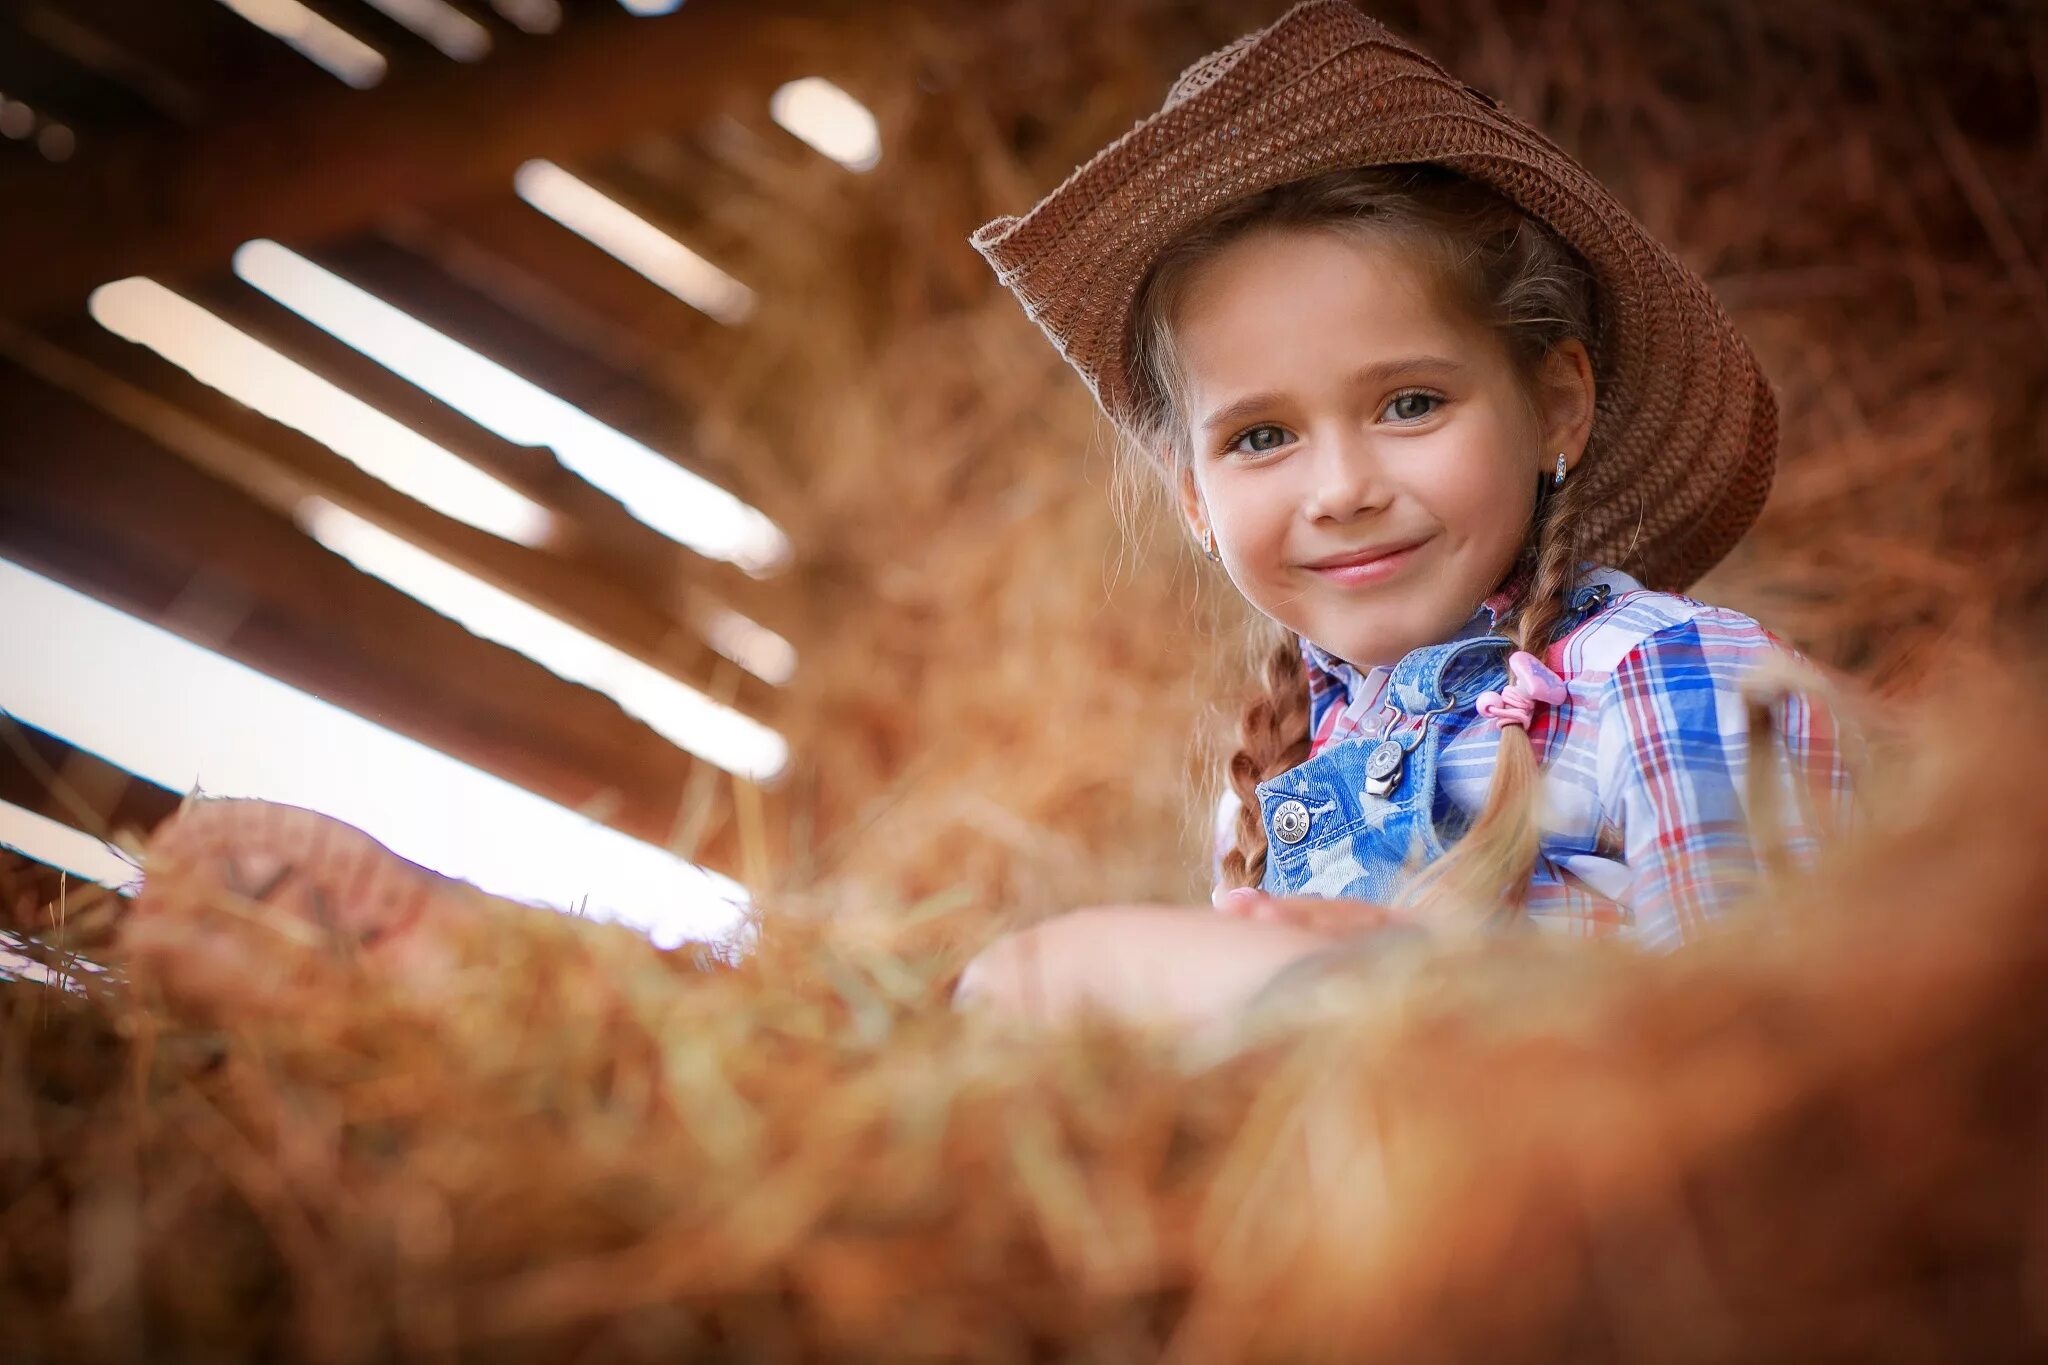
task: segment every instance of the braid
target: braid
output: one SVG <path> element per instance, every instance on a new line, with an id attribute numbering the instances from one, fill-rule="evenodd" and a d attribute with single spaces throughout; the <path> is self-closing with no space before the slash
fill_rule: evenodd
<path id="1" fill-rule="evenodd" d="M 1466 835 L 1412 881 L 1400 898 L 1404 903 L 1444 906 L 1450 914 L 1476 919 L 1510 917 L 1522 908 L 1540 851 L 1539 801 L 1541 772 L 1529 732 L 1519 725 L 1501 729 L 1492 784 L 1485 804 Z M 1580 560 L 1579 523 L 1580 485 L 1569 485 L 1545 495 L 1539 506 L 1529 568 L 1530 582 L 1515 611 L 1511 632 L 1519 648 L 1541 656 L 1564 613 Z"/>
<path id="2" fill-rule="evenodd" d="M 1222 883 L 1227 887 L 1257 887 L 1262 881 L 1269 850 L 1256 785 L 1300 765 L 1309 755 L 1307 680 L 1296 635 L 1287 632 L 1261 663 L 1261 686 L 1246 705 L 1239 723 L 1239 747 L 1227 764 L 1228 782 L 1240 802 L 1233 845 L 1222 861 Z"/>
<path id="3" fill-rule="evenodd" d="M 1512 633 L 1520 649 L 1541 656 L 1567 607 L 1568 599 L 1582 557 L 1579 506 L 1584 497 L 1583 484 L 1573 483 L 1557 488 L 1544 497 L 1539 507 L 1533 545 L 1532 581 L 1514 616 Z"/>

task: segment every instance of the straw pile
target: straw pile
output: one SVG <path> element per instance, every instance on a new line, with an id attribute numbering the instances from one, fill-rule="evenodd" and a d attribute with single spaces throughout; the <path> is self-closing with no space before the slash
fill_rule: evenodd
<path id="1" fill-rule="evenodd" d="M 1995 742 L 1954 745 L 1939 714 L 1883 769 L 1867 834 L 1720 941 L 1657 959 L 1538 939 L 1379 960 L 1239 1029 L 1179 1038 L 1099 1021 L 1071 1034 L 1029 1037 L 946 1011 L 942 987 L 957 955 L 910 943 L 894 916 L 770 921 L 758 952 L 738 965 L 654 950 L 630 932 L 481 900 L 433 976 L 372 971 L 304 931 L 162 883 L 125 989 L 0 989 L 0 1333 L 9 1359 L 601 1360 L 1929 1360 L 2026 1358 L 2048 1347 L 2041 1143 L 2047 1139 L 2048 814 Z M 2009 743 L 2048 744 L 2040 699 L 1958 685 L 1964 702 L 2012 716 Z"/>
<path id="2" fill-rule="evenodd" d="M 1015 1036 L 945 1008 L 950 975 L 994 923 L 1085 902 L 1195 895 L 1205 761 L 1187 742 L 1236 666 L 1237 608 L 1168 537 L 1120 538 L 1085 396 L 964 245 L 976 222 L 1028 201 L 1157 98 L 1177 67 L 1278 6 L 1013 0 L 878 13 L 862 34 L 832 34 L 831 69 L 882 115 L 885 162 L 863 181 L 783 168 L 737 137 L 723 149 L 770 193 L 725 211 L 757 231 L 765 311 L 752 341 L 707 373 L 706 432 L 805 490 L 798 575 L 813 607 L 792 735 L 808 763 L 757 952 L 740 963 L 656 951 L 628 932 L 480 901 L 433 974 L 395 975 L 164 878 L 148 949 L 77 987 L 0 986 L 0 1356 L 10 1359 L 603 1360 L 1926 1360 L 2039 1358 L 2048 1334 L 2045 1221 L 2048 813 L 2022 756 L 2048 746 L 2048 706 L 2023 677 L 2041 642 L 2048 312 L 2036 244 L 2048 239 L 2047 34 L 2016 9 L 1945 15 L 1910 5 L 1726 3 L 1694 12 L 1600 0 L 1510 17 L 1472 0 L 1380 12 L 1569 144 L 1716 283 L 1784 389 L 1787 467 L 1764 526 L 1699 595 L 1753 610 L 1829 661 L 1924 702 L 1870 780 L 1867 828 L 1722 940 L 1657 961 L 1542 941 L 1377 960 L 1278 1015 L 1187 1038 L 1098 1023 L 1066 1037 Z M 68 905 L 67 944 L 105 932 L 106 902 Z M 1995 640 L 2012 673 L 1945 665 Z"/>

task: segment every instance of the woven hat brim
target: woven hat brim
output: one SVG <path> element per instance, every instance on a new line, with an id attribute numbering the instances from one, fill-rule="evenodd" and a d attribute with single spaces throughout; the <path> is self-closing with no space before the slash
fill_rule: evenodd
<path id="1" fill-rule="evenodd" d="M 991 220 L 970 241 L 1085 382 L 1111 420 L 1128 426 L 1134 400 L 1126 364 L 1137 293 L 1151 264 L 1172 239 L 1226 204 L 1272 186 L 1346 167 L 1422 162 L 1439 164 L 1488 184 L 1561 235 L 1586 261 L 1598 288 L 1600 328 L 1595 344 L 1604 371 L 1596 413 L 1604 439 L 1573 474 L 1587 484 L 1589 551 L 1655 587 L 1680 590 L 1721 559 L 1753 523 L 1769 491 L 1777 445 L 1776 399 L 1753 353 L 1706 285 L 1563 149 L 1342 0 L 1306 0 L 1273 24 L 1190 68 L 1166 106 L 1094 156 L 1028 212 Z"/>

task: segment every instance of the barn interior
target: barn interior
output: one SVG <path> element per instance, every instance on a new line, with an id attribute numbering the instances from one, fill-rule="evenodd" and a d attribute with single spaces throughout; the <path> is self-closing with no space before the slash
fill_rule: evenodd
<path id="1" fill-rule="evenodd" d="M 1031 203 L 1151 108 L 1184 65 L 1286 8 L 1250 0 L 5 0 L 0 25 L 0 891 L 14 968 L 35 976 L 50 923 L 132 885 L 138 849 L 193 788 L 328 809 L 404 855 L 503 896 L 622 923 L 663 949 L 728 933 L 746 907 L 991 929 L 1095 902 L 1207 902 L 1211 814 L 1250 668 L 1247 608 L 1142 491 L 1125 488 L 1090 397 L 967 243 L 978 224 Z M 1415 1358 L 1654 1359 L 1668 1340 L 1811 1358 L 1823 1345 L 2012 1346 L 2038 1337 L 2038 1229 L 1971 1186 L 1970 1165 L 2034 1199 L 2022 1154 L 2047 1129 L 2019 1008 L 2048 958 L 2018 907 L 2038 894 L 2041 800 L 2011 773 L 2011 748 L 2040 733 L 2036 668 L 2048 615 L 2048 19 L 2025 3 L 1389 3 L 1368 9 L 1553 135 L 1705 278 L 1756 349 L 1781 401 L 1780 471 L 1759 527 L 1692 593 L 1754 614 L 1912 734 L 1882 861 L 1790 905 L 1953 897 L 1954 938 L 1899 936 L 1889 956 L 1834 922 L 1788 961 L 1706 957 L 1657 977 L 1553 975 L 1618 1021 L 1667 1004 L 1728 1052 L 1607 1054 L 1587 1039 L 1561 1074 L 1643 1146 L 1536 1127 L 1584 1178 L 1567 1216 L 1533 1147 L 1456 1125 L 1455 1097 L 1551 1113 L 1511 1052 L 1383 1012 L 1343 1035 L 1390 1100 L 1314 1090 L 1284 1058 L 1189 1080 L 1159 1055 L 1099 1037 L 1041 1055 L 923 1031 L 944 971 L 904 979 L 864 956 L 853 987 L 785 949 L 689 998 L 692 1102 L 754 1106 L 722 1136 L 658 1123 L 596 1156 L 619 1055 L 686 1050 L 673 1031 L 579 1034 L 488 1077 L 451 1061 L 528 1008 L 539 952 L 451 1015 L 434 1055 L 395 1052 L 419 1005 L 326 981 L 218 1052 L 265 1096 L 333 1084 L 321 1056 L 361 1046 L 449 1105 L 408 1111 L 407 1151 L 496 1122 L 513 1135 L 434 1187 L 258 1160 L 203 1119 L 159 1130 L 123 1105 L 129 1065 L 202 1071 L 212 1024 L 179 1022 L 188 1051 L 144 1063 L 84 1013 L 34 1051 L 40 1006 L 6 991 L 12 1138 L 9 1219 L 128 1257 L 100 1279 L 7 1256 L 7 1311 L 47 1359 L 136 1357 L 165 1342 L 327 1359 L 488 1357 L 511 1341 L 543 1358 L 873 1358 L 991 1358 L 1316 1358 L 1334 1321 Z M 1315 1095 L 1346 1117 L 1400 1103 L 1462 1173 L 1496 1160 L 1507 1206 L 1554 1212 L 1502 1231 L 1465 1184 L 1417 1184 L 1396 1211 L 1444 1256 L 1395 1271 L 1392 1243 L 1287 1221 L 1330 1191 L 1257 1175 L 1298 1133 L 1270 1115 Z M 1834 1217 L 1894 1172 L 1878 1261 L 1803 1242 L 1810 1278 L 1765 1290 L 1773 1208 Z M 89 1195 L 145 1153 L 188 1177 L 178 1214 L 126 1223 Z M 1688 1260 L 1693 1182 L 1739 1193 L 1705 1279 Z M 640 1003 L 639 959 L 606 940 L 561 979 Z M 1799 1047 L 1712 1033 L 1717 999 L 1807 1022 Z M 907 1146 L 887 1093 L 964 1109 L 949 1146 Z M 1669 1276 L 1633 1318 L 1608 1281 L 1639 1233 Z M 1486 1294 L 1529 1247 L 1575 1249 L 1521 1300 Z M 688 1245 L 661 1240 L 712 1186 L 751 1193 Z M 1640 1153 L 1713 1103 L 1728 1119 L 1656 1171 Z M 1888 1071 L 1843 1040 L 1890 998 Z M 1385 1292 L 1354 1301 L 1338 1269 L 1370 1240 Z M 554 1192 L 518 1217 L 494 1202 L 540 1161 Z M 1184 1145 L 1202 1155 L 1161 1184 L 1130 1166 Z M 1775 1084 L 1732 1093 L 1703 1068 L 1754 1063 Z M 219 1250 L 217 1281 L 178 1266 L 179 1236 Z M 1255 1244 L 1295 1249 L 1296 1289 L 1267 1271 Z M 1412 1055 L 1454 1079 L 1437 1095 L 1406 1068 Z M 565 1112 L 584 1145 L 547 1154 Z M 621 1213 L 622 1187 L 670 1222 Z M 970 1103 L 979 1063 L 1006 1079 Z M 1907 966 L 1948 965 L 1944 994 Z"/>

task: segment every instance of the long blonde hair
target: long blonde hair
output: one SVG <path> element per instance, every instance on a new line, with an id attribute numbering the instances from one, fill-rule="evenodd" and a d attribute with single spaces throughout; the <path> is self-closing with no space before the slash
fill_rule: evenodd
<path id="1" fill-rule="evenodd" d="M 1596 383 L 1601 379 L 1593 283 L 1581 260 L 1555 234 L 1490 189 L 1438 165 L 1351 168 L 1297 181 L 1233 202 L 1174 241 L 1152 266 L 1137 298 L 1131 356 L 1138 411 L 1121 434 L 1125 476 L 1151 482 L 1163 471 L 1169 494 L 1192 459 L 1192 439 L 1183 402 L 1185 372 L 1173 329 L 1176 309 L 1194 269 L 1234 240 L 1259 227 L 1325 228 L 1395 245 L 1407 252 L 1449 298 L 1500 336 L 1532 405 L 1543 361 L 1564 339 L 1579 339 L 1593 356 Z M 1404 899 L 1457 904 L 1484 914 L 1513 913 L 1523 904 L 1538 853 L 1536 797 L 1540 773 L 1527 731 L 1504 728 L 1486 806 L 1463 837 L 1412 883 Z M 1260 885 L 1269 851 L 1255 786 L 1305 761 L 1309 753 L 1307 678 L 1297 636 L 1285 632 L 1263 655 L 1256 685 L 1241 714 L 1237 748 L 1225 765 L 1224 779 L 1239 801 L 1234 840 L 1221 865 L 1224 886 Z M 1581 555 L 1579 482 L 1569 481 L 1540 498 L 1511 576 L 1526 575 L 1527 585 L 1498 629 L 1539 655 L 1563 616 Z M 1602 434 L 1596 423 L 1586 454 L 1592 457 Z"/>

